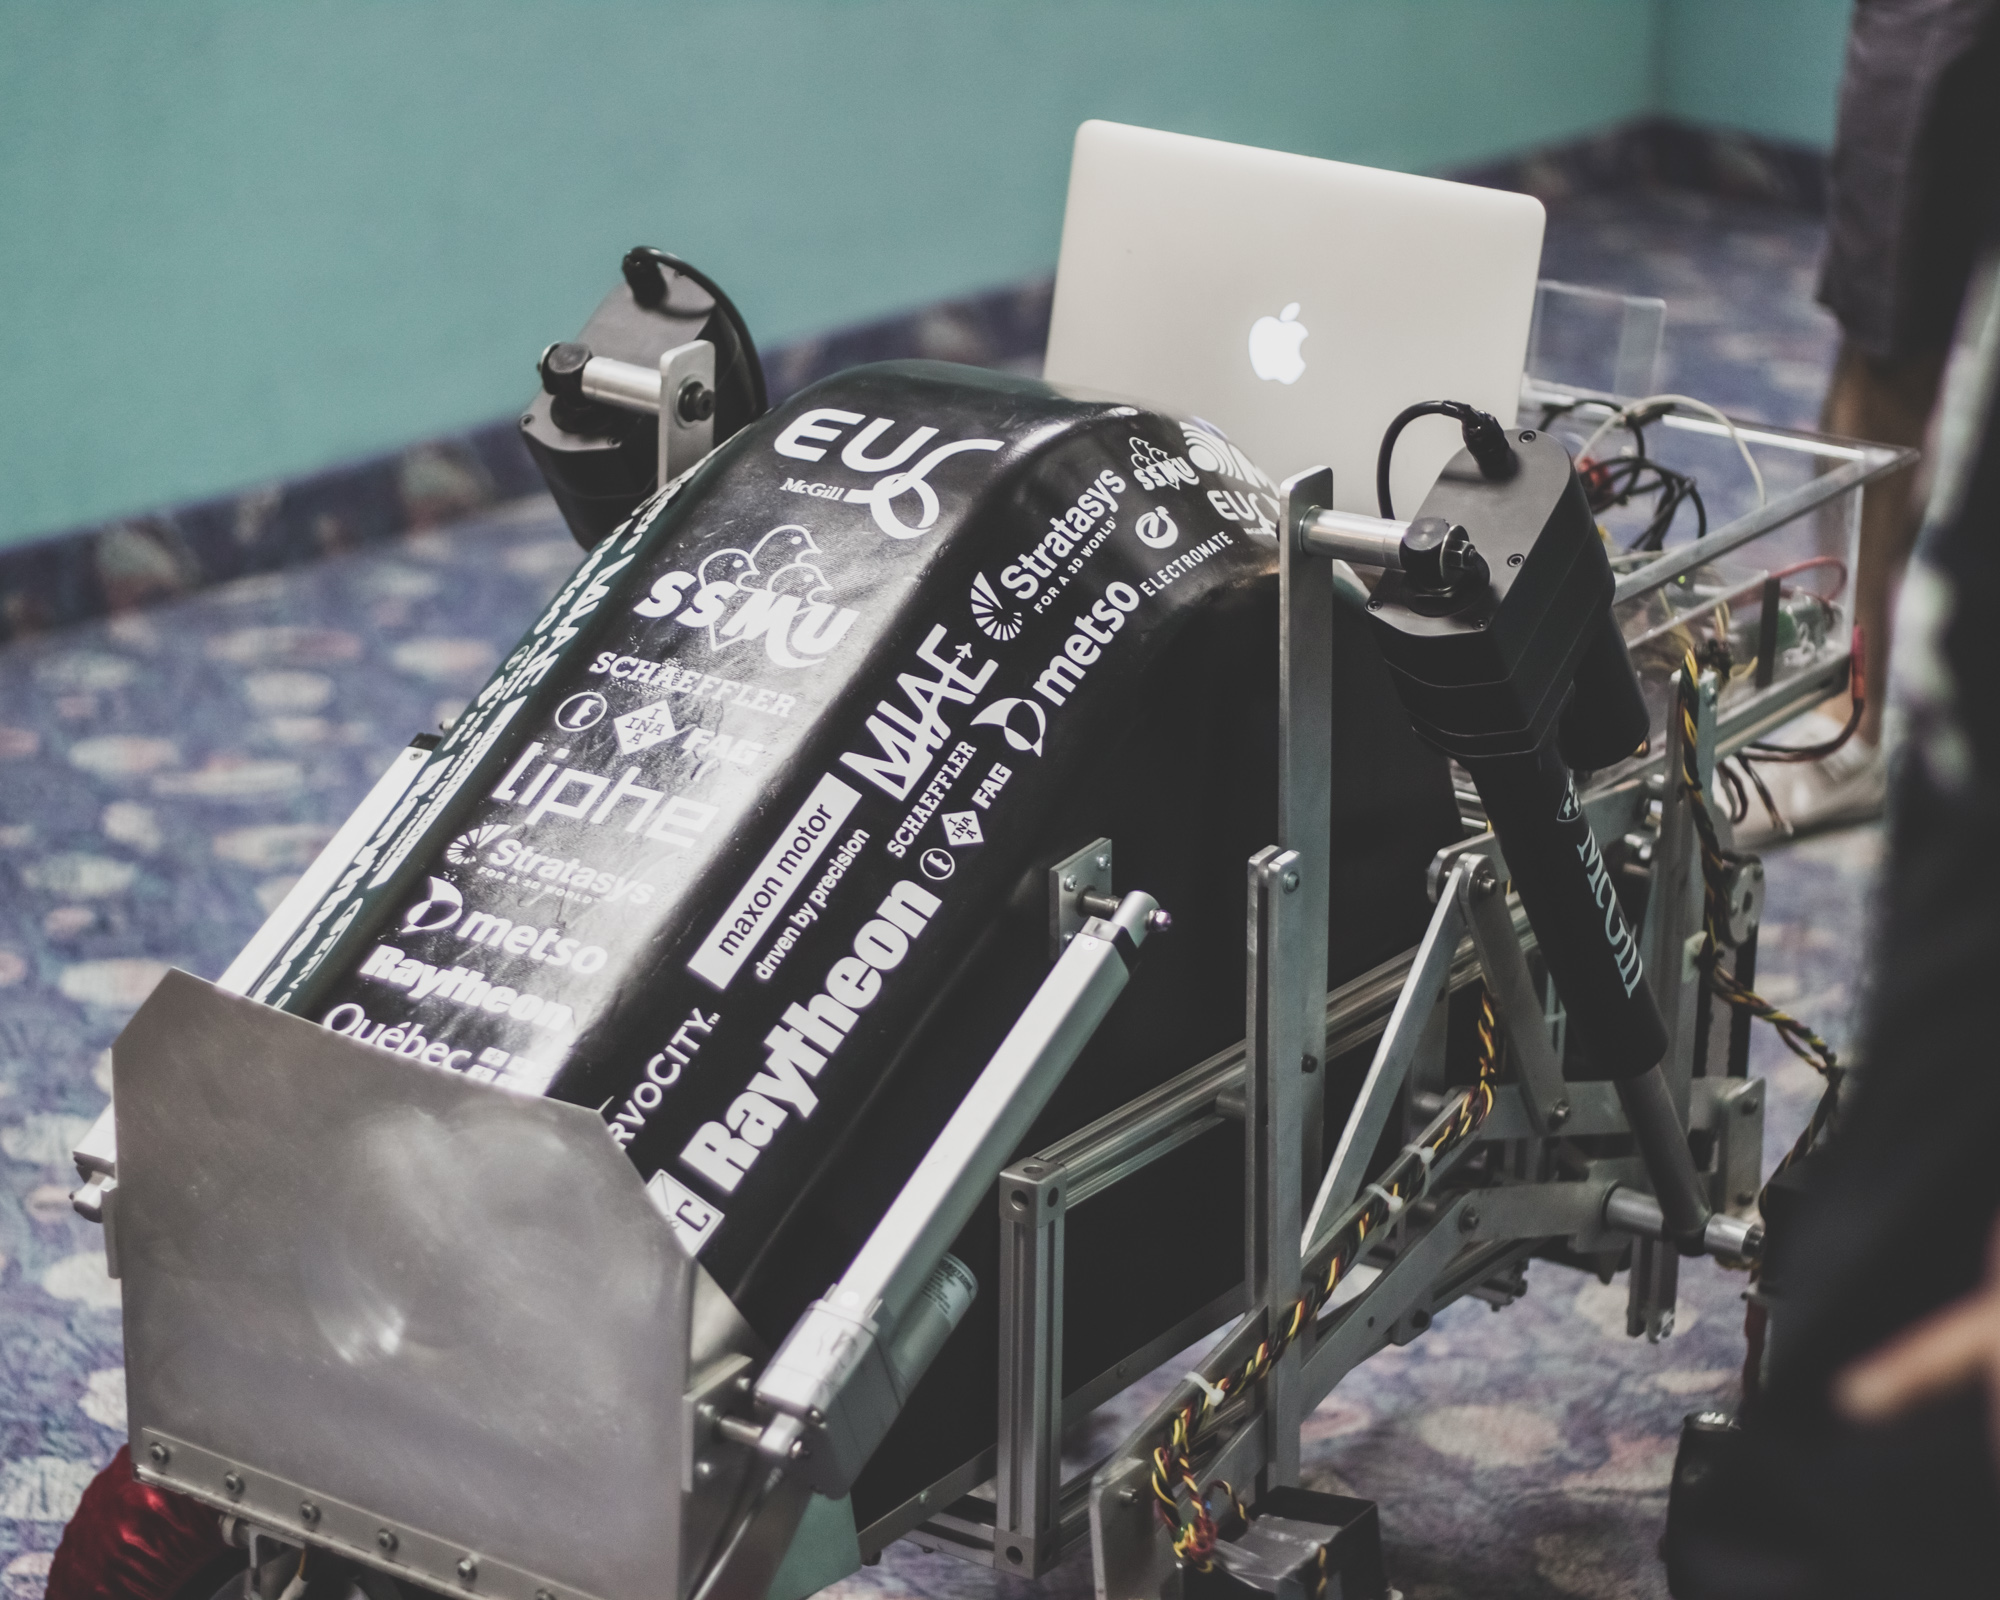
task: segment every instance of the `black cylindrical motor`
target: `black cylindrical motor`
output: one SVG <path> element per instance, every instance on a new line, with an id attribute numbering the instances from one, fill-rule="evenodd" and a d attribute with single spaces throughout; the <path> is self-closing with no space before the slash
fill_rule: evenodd
<path id="1" fill-rule="evenodd" d="M 1592 1066 L 1611 1078 L 1634 1078 L 1659 1062 L 1668 1043 L 1664 1023 L 1643 975 L 1639 947 L 1577 798 L 1568 763 L 1600 768 L 1635 752 L 1647 734 L 1647 713 L 1610 605 L 1615 579 L 1568 453 L 1554 436 L 1529 430 L 1513 434 L 1514 470 L 1488 478 L 1468 450 L 1449 463 L 1410 526 L 1413 539 L 1457 554 L 1443 575 L 1432 561 L 1385 573 L 1370 605 L 1379 640 L 1419 734 L 1463 764 L 1477 786 L 1551 973 Z"/>

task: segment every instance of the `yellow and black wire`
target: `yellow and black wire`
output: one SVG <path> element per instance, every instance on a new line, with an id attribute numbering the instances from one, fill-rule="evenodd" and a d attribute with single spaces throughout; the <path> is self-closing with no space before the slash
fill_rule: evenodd
<path id="1" fill-rule="evenodd" d="M 1789 1050 L 1822 1075 L 1826 1088 L 1799 1138 L 1774 1169 L 1766 1186 L 1815 1146 L 1829 1124 L 1837 1106 L 1842 1071 L 1835 1050 L 1809 1026 L 1744 985 L 1723 967 L 1720 930 L 1727 921 L 1729 854 L 1722 850 L 1699 772 L 1697 734 L 1699 667 L 1692 653 L 1687 654 L 1682 669 L 1678 709 L 1682 721 L 1681 780 L 1700 841 L 1704 888 L 1703 943 L 1695 960 L 1712 992 L 1726 1003 L 1772 1025 Z"/>
<path id="2" fill-rule="evenodd" d="M 1389 1225 L 1407 1194 L 1421 1192 L 1434 1162 L 1475 1135 L 1494 1106 L 1499 1054 L 1498 1022 L 1491 990 L 1483 991 L 1477 1030 L 1477 1078 L 1461 1093 L 1451 1114 L 1434 1119 L 1430 1142 L 1406 1149 L 1369 1191 L 1337 1237 L 1323 1281 L 1293 1304 L 1279 1333 L 1263 1338 L 1240 1372 L 1225 1374 L 1175 1414 L 1165 1440 L 1154 1448 L 1151 1487 L 1162 1523 L 1173 1532 L 1172 1546 L 1177 1559 L 1207 1572 L 1221 1529 L 1209 1500 L 1219 1491 L 1227 1497 L 1234 1517 L 1244 1518 L 1242 1503 L 1225 1479 L 1201 1487 L 1193 1457 L 1209 1417 L 1231 1396 L 1244 1393 L 1265 1378 L 1290 1346 L 1311 1325 L 1362 1252 L 1370 1235 Z"/>

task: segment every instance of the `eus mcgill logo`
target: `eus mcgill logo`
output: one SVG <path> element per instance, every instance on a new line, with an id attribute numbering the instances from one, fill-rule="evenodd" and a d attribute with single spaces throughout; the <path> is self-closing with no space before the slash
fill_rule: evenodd
<path id="1" fill-rule="evenodd" d="M 878 475 L 870 486 L 857 488 L 787 478 L 782 487 L 789 492 L 868 506 L 879 529 L 893 539 L 917 538 L 936 524 L 941 503 L 928 478 L 942 463 L 961 453 L 999 451 L 1004 442 L 996 439 L 959 440 L 924 449 L 939 435 L 937 427 L 916 426 L 891 448 L 875 454 L 876 446 L 898 424 L 889 418 L 866 419 L 862 414 L 835 408 L 813 408 L 796 417 L 774 440 L 774 450 L 787 457 L 811 463 L 825 459 L 828 447 L 841 441 L 847 430 L 866 421 L 866 426 L 846 439 L 838 460 L 854 473 Z M 903 509 L 916 510 L 914 523 L 903 520 Z M 907 497 L 914 497 L 914 507 L 898 506 Z"/>
<path id="2" fill-rule="evenodd" d="M 705 555 L 694 572 L 674 571 L 657 578 L 647 596 L 632 607 L 637 616 L 671 620 L 683 628 L 705 630 L 715 652 L 762 639 L 768 658 L 783 668 L 814 666 L 837 645 L 856 619 L 857 612 L 831 604 L 832 589 L 813 557 L 820 553 L 811 533 L 801 525 L 787 525 L 771 530 L 751 548 L 726 547 Z"/>

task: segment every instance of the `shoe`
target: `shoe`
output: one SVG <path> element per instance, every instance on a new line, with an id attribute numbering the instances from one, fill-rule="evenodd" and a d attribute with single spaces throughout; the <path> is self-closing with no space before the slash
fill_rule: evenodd
<path id="1" fill-rule="evenodd" d="M 1764 762 L 1756 764 L 1784 822 L 1775 822 L 1752 786 L 1749 815 L 1734 829 L 1737 849 L 1756 849 L 1782 842 L 1791 836 L 1868 821 L 1883 815 L 1887 797 L 1887 759 L 1881 746 L 1865 744 L 1857 735 L 1830 755 L 1816 762 L 1791 764 Z M 1843 724 L 1814 711 L 1791 721 L 1767 738 L 1771 744 L 1804 748 L 1837 738 Z"/>

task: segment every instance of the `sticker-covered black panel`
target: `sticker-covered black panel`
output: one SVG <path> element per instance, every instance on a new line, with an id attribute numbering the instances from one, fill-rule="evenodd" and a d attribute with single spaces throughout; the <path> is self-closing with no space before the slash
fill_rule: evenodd
<path id="1" fill-rule="evenodd" d="M 378 1048 L 598 1108 L 719 1281 L 735 1281 L 1037 852 L 1037 823 L 1089 764 L 1104 718 L 1129 701 L 1178 624 L 1215 595 L 1270 572 L 1269 485 L 1214 435 L 1124 407 L 1067 400 L 1042 385 L 918 362 L 842 373 L 742 432 L 681 487 L 602 545 L 444 741 L 405 808 L 261 994 Z"/>

